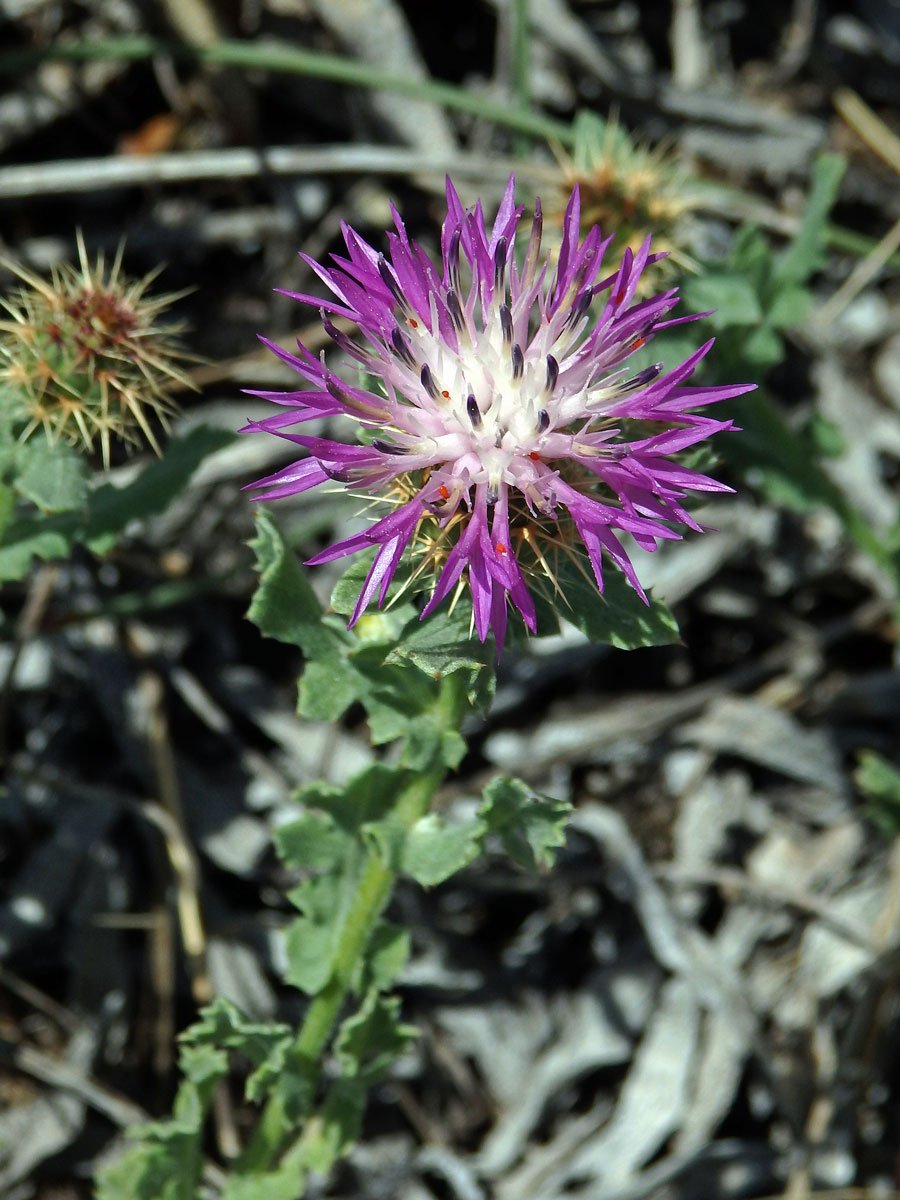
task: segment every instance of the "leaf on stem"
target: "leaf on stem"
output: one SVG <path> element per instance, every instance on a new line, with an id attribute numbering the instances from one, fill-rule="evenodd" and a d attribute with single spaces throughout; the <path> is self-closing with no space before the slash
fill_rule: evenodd
<path id="1" fill-rule="evenodd" d="M 486 831 L 499 837 L 506 851 L 516 863 L 532 873 L 552 866 L 556 850 L 564 844 L 566 826 L 572 807 L 568 802 L 537 794 L 522 780 L 502 777 L 490 782 L 484 790 L 482 803 L 478 811 Z"/>

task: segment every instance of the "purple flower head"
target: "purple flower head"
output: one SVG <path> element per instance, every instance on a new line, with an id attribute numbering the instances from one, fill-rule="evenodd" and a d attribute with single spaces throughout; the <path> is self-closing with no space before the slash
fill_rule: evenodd
<path id="1" fill-rule="evenodd" d="M 701 529 L 682 506 L 686 490 L 727 491 L 725 486 L 674 461 L 672 455 L 732 426 L 693 411 L 754 386 L 695 387 L 685 383 L 712 344 L 711 340 L 668 373 L 660 362 L 635 371 L 627 361 L 660 330 L 697 318 L 667 316 L 677 301 L 675 288 L 645 301 L 635 299 L 641 272 L 654 260 L 649 239 L 611 275 L 602 278 L 602 259 L 609 242 L 595 225 L 580 242 L 578 188 L 568 202 L 556 264 L 541 256 L 540 202 L 523 249 L 515 244 L 521 217 L 511 178 L 489 232 L 480 203 L 466 211 L 449 179 L 439 267 L 409 236 L 397 212 L 386 257 L 345 225 L 346 254 L 327 267 L 301 255 L 334 296 L 329 300 L 291 293 L 297 300 L 319 307 L 327 334 L 378 385 L 375 391 L 347 382 L 301 345 L 297 356 L 266 343 L 305 380 L 306 389 L 286 393 L 256 392 L 284 410 L 246 428 L 274 432 L 309 451 L 305 458 L 251 486 L 265 488 L 259 499 L 275 499 L 332 481 L 385 503 L 386 515 L 308 560 L 314 565 L 373 547 L 378 548 L 350 621 L 355 622 L 374 598 L 383 603 L 399 563 L 409 549 L 417 576 L 427 573 L 432 590 L 421 616 L 469 585 L 476 633 L 483 642 L 490 630 L 501 648 L 511 603 L 533 633 L 537 625 L 530 586 L 553 591 L 559 555 L 587 559 L 602 593 L 604 551 L 646 603 L 646 597 L 620 538 L 624 534 L 651 551 L 660 539 L 677 538 L 672 522 Z M 342 414 L 369 431 L 363 445 L 284 431 L 307 420 Z M 333 316 L 355 323 L 365 342 L 356 341 L 335 326 Z"/>

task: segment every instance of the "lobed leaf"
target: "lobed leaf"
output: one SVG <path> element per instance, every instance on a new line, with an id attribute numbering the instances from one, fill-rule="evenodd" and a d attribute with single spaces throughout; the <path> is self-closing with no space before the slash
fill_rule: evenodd
<path id="1" fill-rule="evenodd" d="M 553 865 L 556 849 L 564 845 L 566 824 L 572 807 L 568 802 L 537 794 L 523 781 L 502 776 L 490 782 L 484 790 L 482 803 L 478 811 L 486 833 L 493 833 L 499 837 L 506 851 L 517 864 L 532 872 Z"/>
<path id="2" fill-rule="evenodd" d="M 680 639 L 678 624 L 664 602 L 651 597 L 649 605 L 645 605 L 618 569 L 608 565 L 604 572 L 604 591 L 599 596 L 595 584 L 570 560 L 561 561 L 557 574 L 563 599 L 558 604 L 560 614 L 581 630 L 593 643 L 610 645 L 625 650 L 677 643 Z"/>
<path id="3" fill-rule="evenodd" d="M 257 513 L 257 532 L 250 544 L 256 555 L 256 566 L 260 579 L 247 614 L 263 635 L 301 648 L 308 657 L 336 658 L 338 654 L 337 636 L 321 624 L 322 608 L 294 554 L 285 544 L 283 537 L 267 511 L 261 508 Z"/>
<path id="4" fill-rule="evenodd" d="M 481 851 L 486 825 L 481 819 L 450 821 L 433 812 L 420 819 L 409 832 L 405 840 L 402 862 L 402 868 L 423 886 L 436 886 L 476 859 Z"/>
<path id="5" fill-rule="evenodd" d="M 221 1200 L 296 1200 L 304 1194 L 305 1177 L 303 1169 L 296 1163 L 289 1163 L 274 1171 L 265 1171 L 248 1175 L 230 1175 L 221 1194 Z"/>
<path id="6" fill-rule="evenodd" d="M 373 988 L 368 992 L 361 1008 L 342 1023 L 335 1042 L 335 1050 L 341 1073 L 332 1085 L 320 1111 L 307 1126 L 298 1157 L 304 1167 L 326 1176 L 337 1160 L 348 1152 L 358 1140 L 368 1093 L 372 1086 L 417 1036 L 415 1028 L 399 1023 L 399 1000 L 383 997 Z"/>
<path id="7" fill-rule="evenodd" d="M 91 549 L 101 554 L 110 549 L 129 523 L 162 514 L 183 490 L 196 470 L 209 455 L 231 443 L 236 435 L 227 431 L 198 426 L 182 437 L 174 438 L 167 444 L 164 456 L 145 465 L 133 481 L 121 487 L 105 484 L 92 493 L 88 501 L 84 539 Z"/>
<path id="8" fill-rule="evenodd" d="M 83 508 L 87 498 L 89 485 L 88 469 L 84 459 L 74 448 L 62 443 L 50 444 L 43 436 L 32 439 L 18 448 L 17 469 L 14 485 L 17 492 L 46 513 L 63 512 Z"/>
<path id="9" fill-rule="evenodd" d="M 354 983 L 354 990 L 362 995 L 373 988 L 379 991 L 384 991 L 391 987 L 406 966 L 411 950 L 411 940 L 409 932 L 402 927 L 387 921 L 378 921 L 369 940 L 362 969 Z"/>

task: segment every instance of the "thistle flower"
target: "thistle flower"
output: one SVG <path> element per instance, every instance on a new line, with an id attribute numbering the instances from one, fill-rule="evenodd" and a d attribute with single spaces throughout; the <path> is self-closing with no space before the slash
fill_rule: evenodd
<path id="1" fill-rule="evenodd" d="M 439 269 L 409 236 L 398 214 L 389 240 L 390 260 L 344 226 L 348 256 L 327 267 L 301 255 L 335 297 L 324 302 L 306 294 L 287 293 L 319 308 L 329 337 L 377 383 L 377 391 L 348 382 L 300 344 L 297 356 L 261 339 L 310 386 L 292 393 L 253 391 L 284 409 L 245 428 L 272 432 L 308 450 L 308 456 L 251 486 L 265 489 L 259 499 L 276 499 L 332 482 L 390 508 L 387 515 L 309 559 L 311 565 L 378 548 L 350 621 L 355 622 L 374 598 L 383 603 L 403 555 L 410 550 L 414 579 L 431 572 L 425 617 L 449 594 L 471 591 L 474 627 L 482 642 L 491 629 L 502 647 L 510 603 L 534 633 L 537 617 L 531 587 L 558 590 L 555 574 L 561 555 L 576 562 L 603 589 L 604 555 L 621 570 L 641 599 L 647 599 L 620 537 L 628 535 L 645 550 L 679 536 L 670 523 L 701 529 L 681 504 L 686 490 L 729 491 L 725 486 L 672 460 L 672 455 L 733 424 L 694 413 L 694 409 L 751 390 L 753 385 L 699 387 L 684 385 L 713 342 L 708 342 L 666 374 L 661 363 L 630 371 L 627 361 L 659 331 L 695 317 L 670 317 L 676 290 L 639 302 L 634 295 L 651 256 L 649 239 L 611 275 L 601 279 L 602 256 L 611 242 L 595 227 L 579 242 L 579 192 L 570 196 L 555 270 L 541 260 L 540 202 L 521 259 L 515 253 L 520 215 L 511 178 L 489 233 L 480 204 L 466 212 L 449 180 Z M 340 414 L 354 419 L 370 439 L 359 445 L 285 430 L 303 421 Z M 335 326 L 333 316 L 355 322 L 367 345 L 353 339 Z"/>
<path id="2" fill-rule="evenodd" d="M 66 265 L 54 271 L 49 282 L 16 264 L 3 261 L 26 285 L 0 304 L 13 319 L 0 322 L 0 382 L 9 385 L 14 423 L 21 425 L 20 440 L 26 440 L 41 427 L 51 443 L 60 439 L 92 449 L 99 439 L 104 466 L 109 466 L 111 436 L 137 446 L 143 437 L 157 453 L 161 452 L 148 414 L 167 429 L 167 418 L 177 409 L 172 396 L 176 388 L 192 386 L 175 364 L 186 357 L 175 340 L 178 328 L 159 325 L 157 318 L 178 296 L 172 294 L 149 297 L 145 293 L 159 270 L 135 282 L 121 275 L 121 246 L 108 273 L 102 254 L 92 267 L 80 233 L 77 239 L 80 270 Z"/>

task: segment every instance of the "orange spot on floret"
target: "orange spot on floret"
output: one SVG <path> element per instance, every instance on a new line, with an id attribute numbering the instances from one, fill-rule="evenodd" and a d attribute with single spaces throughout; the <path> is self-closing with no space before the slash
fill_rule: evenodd
<path id="1" fill-rule="evenodd" d="M 497 553 L 502 556 L 507 554 L 507 548 L 505 544 L 498 540 L 495 544 L 495 548 Z"/>
<path id="2" fill-rule="evenodd" d="M 441 484 L 438 489 L 438 493 L 441 499 L 445 500 L 449 498 L 449 490 L 447 486 L 443 484 Z"/>

